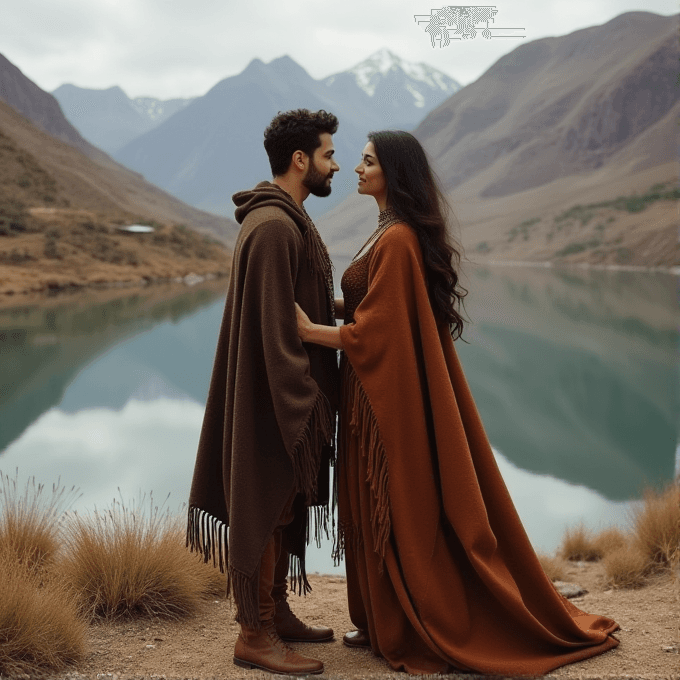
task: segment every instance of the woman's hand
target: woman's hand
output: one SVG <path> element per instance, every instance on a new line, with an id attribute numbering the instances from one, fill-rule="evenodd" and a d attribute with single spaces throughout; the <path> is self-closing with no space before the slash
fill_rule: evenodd
<path id="1" fill-rule="evenodd" d="M 345 308 L 344 298 L 335 298 L 335 315 L 336 319 L 344 320 Z"/>
<path id="2" fill-rule="evenodd" d="M 296 302 L 295 304 L 298 329 L 298 333 L 302 341 L 317 344 L 334 349 L 342 349 L 342 342 L 340 334 L 340 328 L 336 326 L 327 326 L 313 323 Z"/>
<path id="3" fill-rule="evenodd" d="M 312 323 L 307 315 L 296 302 L 295 305 L 298 330 L 298 334 L 303 342 L 309 342 L 309 335 L 313 327 Z"/>

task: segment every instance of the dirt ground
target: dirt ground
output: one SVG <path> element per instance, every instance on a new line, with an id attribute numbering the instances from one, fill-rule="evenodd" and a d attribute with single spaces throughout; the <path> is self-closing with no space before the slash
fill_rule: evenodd
<path id="1" fill-rule="evenodd" d="M 241 669 L 232 663 L 233 648 L 238 631 L 229 601 L 214 600 L 207 603 L 204 614 L 189 620 L 180 622 L 149 620 L 121 623 L 103 623 L 92 626 L 89 635 L 89 652 L 85 660 L 66 677 L 111 678 L 153 677 L 174 678 L 271 678 L 269 674 Z M 663 650 L 676 647 L 680 641 L 680 582 L 669 577 L 658 579 L 645 588 L 634 590 L 614 590 L 605 588 L 601 564 L 577 563 L 570 567 L 569 580 L 586 588 L 589 593 L 573 601 L 583 610 L 612 617 L 622 626 L 616 634 L 621 643 L 617 648 L 597 657 L 561 668 L 543 677 L 564 680 L 625 679 L 646 680 L 657 679 L 680 680 L 680 654 Z M 336 639 L 330 643 L 293 645 L 300 653 L 320 659 L 325 663 L 324 675 L 315 677 L 341 680 L 361 678 L 405 678 L 410 676 L 392 671 L 383 660 L 374 656 L 370 650 L 349 649 L 341 643 L 343 633 L 352 629 L 346 606 L 344 577 L 310 575 L 313 592 L 305 598 L 291 597 L 292 608 L 305 621 L 333 626 Z M 445 676 L 470 680 L 481 676 L 466 674 Z"/>

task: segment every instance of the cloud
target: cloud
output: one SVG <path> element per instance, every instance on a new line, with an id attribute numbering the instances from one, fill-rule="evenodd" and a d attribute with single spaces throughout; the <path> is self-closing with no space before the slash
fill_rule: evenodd
<path id="1" fill-rule="evenodd" d="M 67 413 L 55 408 L 45 413 L 16 441 L 0 457 L 0 470 L 11 475 L 17 467 L 22 480 L 32 476 L 49 487 L 59 478 L 65 487 L 78 486 L 83 494 L 74 509 L 89 510 L 108 506 L 114 498 L 120 498 L 118 488 L 124 500 L 132 500 L 140 494 L 152 492 L 159 503 L 170 493 L 169 507 L 177 511 L 188 498 L 204 407 L 192 401 L 163 398 L 151 401 L 130 400 L 121 411 L 99 408 Z"/>
<path id="2" fill-rule="evenodd" d="M 44 89 L 52 90 L 64 83 L 100 89 L 119 84 L 130 96 L 148 95 L 163 98 L 202 95 L 223 78 L 239 73 L 256 56 L 267 62 L 287 53 L 317 79 L 349 68 L 385 45 L 410 61 L 425 61 L 464 83 L 475 80 L 501 56 L 519 44 L 548 35 L 561 35 L 577 29 L 607 21 L 623 12 L 642 8 L 668 15 L 678 10 L 671 0 L 623 0 L 526 2 L 498 5 L 497 21 L 504 26 L 526 26 L 527 37 L 525 41 L 479 38 L 434 50 L 423 27 L 416 24 L 413 17 L 442 5 L 428 1 L 399 2 L 346 0 L 337 4 L 315 0 L 261 0 L 257 3 L 209 0 L 97 0 L 24 0 L 3 5 L 0 27 L 1 52 Z"/>

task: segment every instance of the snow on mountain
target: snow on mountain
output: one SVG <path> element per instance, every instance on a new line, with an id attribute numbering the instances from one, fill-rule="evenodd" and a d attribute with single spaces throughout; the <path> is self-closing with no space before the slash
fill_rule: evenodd
<path id="1" fill-rule="evenodd" d="M 160 100 L 150 97 L 138 97 L 130 100 L 130 102 L 137 111 L 149 120 L 158 124 L 178 111 L 189 105 L 195 98 L 164 100 Z"/>
<path id="2" fill-rule="evenodd" d="M 397 76 L 401 75 L 408 84 L 408 88 L 419 108 L 425 106 L 423 91 L 438 92 L 439 96 L 447 97 L 459 90 L 461 85 L 446 74 L 424 63 L 415 63 L 404 60 L 386 48 L 382 48 L 346 72 L 352 76 L 359 87 L 370 97 L 374 97 L 381 83 L 389 76 Z M 330 87 L 340 74 L 336 74 L 326 78 L 324 82 Z"/>

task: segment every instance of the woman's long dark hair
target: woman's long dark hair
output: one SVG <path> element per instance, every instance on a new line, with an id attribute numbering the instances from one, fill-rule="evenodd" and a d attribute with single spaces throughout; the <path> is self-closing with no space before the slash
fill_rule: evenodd
<path id="1" fill-rule="evenodd" d="M 449 324 L 454 339 L 459 338 L 463 332 L 464 320 L 459 311 L 467 292 L 459 283 L 459 276 L 456 270 L 460 263 L 462 249 L 453 239 L 447 229 L 447 219 L 451 214 L 451 209 L 431 168 L 424 150 L 416 138 L 408 132 L 393 130 L 370 132 L 367 137 L 373 144 L 387 184 L 387 204 L 401 219 L 414 229 L 417 234 L 425 265 L 428 293 L 435 316 L 438 320 Z"/>

